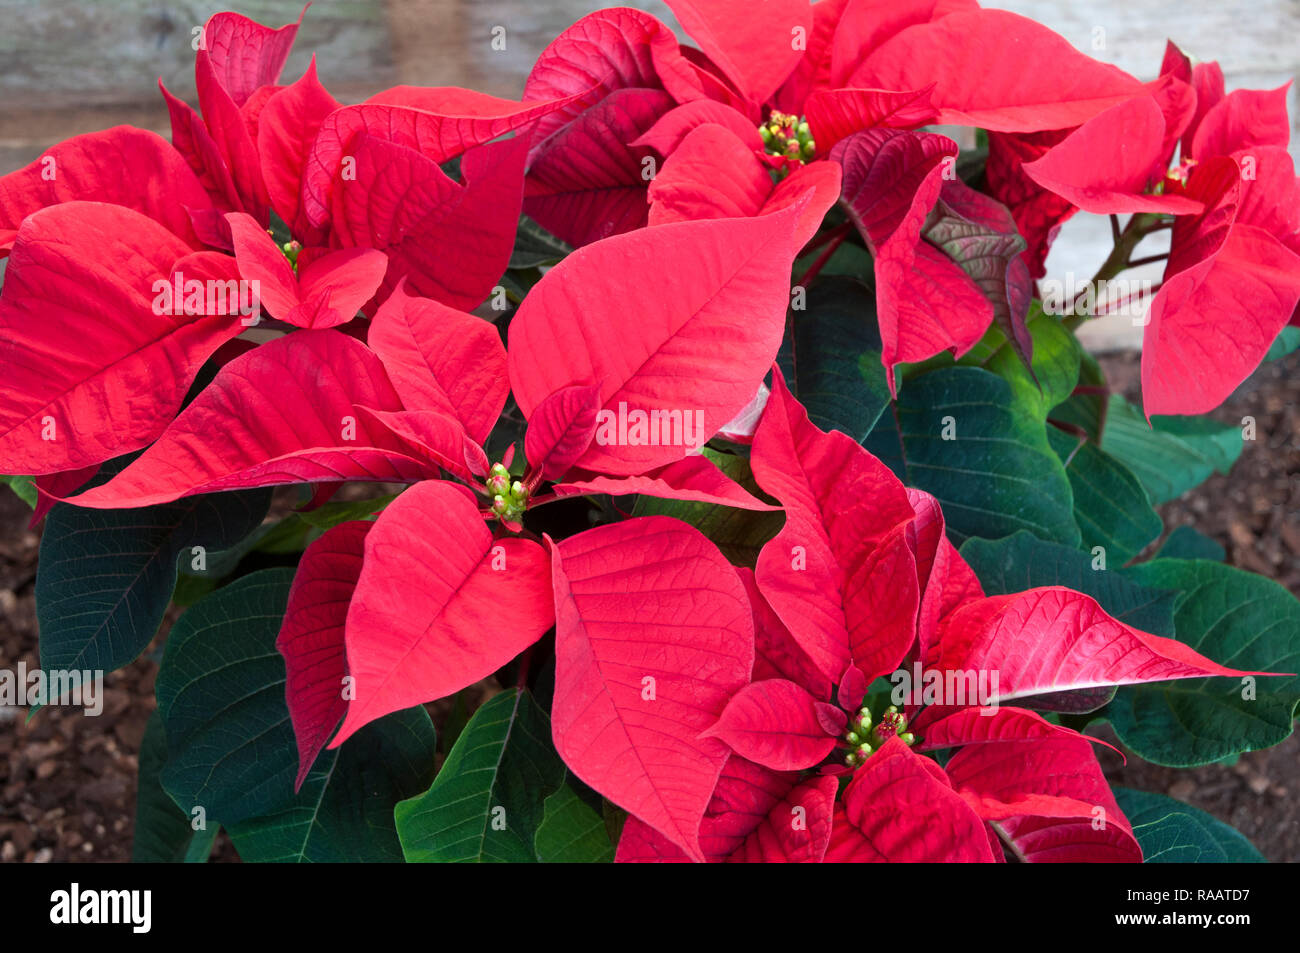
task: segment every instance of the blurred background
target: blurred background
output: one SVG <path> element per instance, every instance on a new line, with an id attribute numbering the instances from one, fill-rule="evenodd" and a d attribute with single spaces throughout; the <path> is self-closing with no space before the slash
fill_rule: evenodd
<path id="1" fill-rule="evenodd" d="M 209 15 L 227 7 L 271 25 L 293 22 L 301 10 L 300 0 L 230 0 L 226 3 L 155 0 L 0 0 L 0 175 L 32 162 L 50 145 L 69 136 L 129 122 L 168 135 L 168 122 L 156 80 L 194 104 L 192 37 Z M 286 82 L 300 77 L 314 51 L 324 85 L 343 102 L 357 101 L 393 84 L 459 85 L 518 99 L 531 62 L 555 35 L 584 14 L 614 3 L 597 0 L 318 0 L 308 12 L 284 75 Z M 156 656 L 149 651 L 127 669 L 108 675 L 104 716 L 91 719 L 69 709 L 51 709 L 28 723 L 24 709 L 0 708 L 0 861 L 126 860 L 130 857 L 137 751 L 153 702 Z M 1059 32 L 1081 50 L 1148 80 L 1158 72 L 1167 36 L 1196 58 L 1221 62 L 1229 87 L 1276 88 L 1300 73 L 1300 0 L 1004 0 L 987 3 L 1027 15 Z M 1228 562 L 1273 578 L 1300 595 L 1300 352 L 1263 367 L 1213 416 L 1226 422 L 1256 416 L 1260 432 L 1231 472 L 1160 508 L 1167 526 L 1190 522 L 1222 544 Z M 1244 756 L 1234 764 L 1179 771 L 1103 757 L 1114 783 L 1168 794 L 1208 811 L 1241 829 L 1273 861 L 1300 859 L 1300 736 L 1278 747 Z M 0 487 L 0 665 L 37 664 L 37 633 L 32 588 L 40 535 L 26 528 L 31 513 L 15 495 Z M 1141 329 L 1124 317 L 1089 322 L 1082 337 L 1098 353 L 1114 387 L 1136 400 Z M 1048 261 L 1049 277 L 1088 279 L 1111 247 L 1107 219 L 1081 215 L 1067 223 Z M 674 23 L 661 0 L 622 0 Z M 505 27 L 505 50 L 492 49 L 493 28 Z M 218 842 L 217 859 L 233 859 L 229 844 Z M 1158 265 L 1135 276 L 1159 278 Z M 1300 115 L 1292 88 L 1292 117 Z"/>

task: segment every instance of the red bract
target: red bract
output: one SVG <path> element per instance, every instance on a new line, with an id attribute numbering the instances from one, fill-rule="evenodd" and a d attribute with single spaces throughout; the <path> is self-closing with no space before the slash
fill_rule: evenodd
<path id="1" fill-rule="evenodd" d="M 230 213 L 225 217 L 231 232 L 239 273 L 246 280 L 259 282 L 260 298 L 274 316 L 289 324 L 305 328 L 328 328 L 352 320 L 378 288 L 389 263 L 383 253 L 373 249 L 351 249 L 325 254 L 310 261 L 296 275 L 293 267 L 265 230 L 245 213 Z"/>
<path id="2" fill-rule="evenodd" d="M 751 400 L 777 351 L 783 331 L 797 206 L 759 217 L 678 223 L 618 236 L 576 252 L 551 270 L 531 291 L 510 326 L 510 381 L 521 411 L 529 418 L 549 395 L 574 385 L 597 385 L 604 419 L 577 465 L 609 475 L 637 475 L 678 460 L 716 433 Z M 649 289 L 641 283 L 646 275 L 653 276 Z"/>
<path id="3" fill-rule="evenodd" d="M 0 310 L 9 358 L 0 398 L 0 450 L 9 468 L 38 475 L 83 467 L 143 447 L 158 436 L 177 411 L 201 364 L 224 342 L 243 331 L 238 293 L 216 305 L 208 301 L 202 281 L 229 258 L 193 251 L 185 241 L 154 220 L 122 206 L 80 201 L 54 205 L 27 216 L 19 229 L 8 264 Z"/>
<path id="4" fill-rule="evenodd" d="M 553 623 L 549 559 L 540 544 L 521 538 L 493 540 L 468 489 L 451 483 L 430 480 L 410 489 L 384 511 L 366 538 L 364 563 L 348 610 L 345 635 L 348 670 L 356 692 L 347 707 L 347 718 L 330 745 L 335 748 L 361 726 L 383 715 L 450 694 L 491 674 L 541 637 Z"/>
<path id="5" fill-rule="evenodd" d="M 1087 596 L 1058 587 L 985 599 L 967 566 L 942 536 L 942 516 L 929 498 L 907 491 L 861 448 L 836 433 L 826 434 L 809 425 L 778 379 L 754 445 L 755 472 L 764 488 L 781 498 L 787 512 L 787 527 L 763 550 L 755 587 L 749 588 L 756 626 L 755 679 L 732 695 L 715 724 L 702 735 L 726 741 L 736 767 L 755 779 L 752 808 L 724 814 L 735 837 L 705 859 L 748 859 L 735 845 L 778 829 L 800 850 L 758 852 L 765 860 L 888 861 L 1000 861 L 1002 841 L 1024 861 L 1141 860 L 1140 850 L 1102 775 L 1088 740 L 1025 709 L 996 707 L 1004 701 L 1142 681 L 1244 673 L 1218 666 L 1179 643 L 1142 633 L 1111 619 Z M 909 652 L 934 672 L 968 673 L 993 679 L 982 701 L 942 698 L 921 708 L 920 684 L 897 701 L 911 712 L 861 708 L 868 682 L 897 668 Z M 838 747 L 855 773 L 828 818 L 827 788 L 800 787 L 798 772 L 821 764 Z M 647 825 L 629 823 L 619 850 L 620 860 L 678 860 L 686 858 Z M 791 477 L 805 469 L 834 475 L 833 492 Z M 957 749 L 944 768 L 910 749 Z M 830 835 L 809 858 L 807 832 L 824 829 L 830 820 Z M 700 826 L 701 845 L 717 823 L 712 805 Z M 836 670 L 837 699 L 848 714 L 830 704 L 829 670 Z M 735 798 L 723 777 L 713 801 Z M 778 455 L 800 466 L 785 474 L 774 462 Z M 883 604 L 881 582 L 893 590 Z M 809 667 L 824 657 L 820 672 Z"/>

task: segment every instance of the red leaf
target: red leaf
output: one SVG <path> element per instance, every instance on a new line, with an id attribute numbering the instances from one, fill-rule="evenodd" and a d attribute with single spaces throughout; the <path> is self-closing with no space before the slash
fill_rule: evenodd
<path id="1" fill-rule="evenodd" d="M 214 205 L 223 210 L 242 210 L 244 206 L 222 152 L 201 118 L 193 108 L 170 93 L 159 79 L 159 87 L 169 111 L 172 145 L 184 158 L 208 195 L 205 207 Z M 194 211 L 195 217 L 207 220 L 209 227 L 213 227 L 213 214 L 203 207 Z"/>
<path id="2" fill-rule="evenodd" d="M 273 95 L 261 113 L 258 126 L 257 141 L 263 175 L 272 207 L 298 233 L 305 231 L 306 221 L 302 216 L 301 192 L 303 175 L 312 145 L 325 118 L 341 106 L 318 81 L 314 55 L 306 72 L 299 80 Z"/>
<path id="3" fill-rule="evenodd" d="M 483 444 L 500 415 L 508 393 L 506 354 L 496 327 L 488 321 L 433 300 L 408 295 L 400 282 L 376 313 L 369 330 L 368 343 L 383 362 L 392 383 L 408 409 L 439 411 L 461 422 L 472 441 Z"/>
<path id="4" fill-rule="evenodd" d="M 331 195 L 345 158 L 357 159 L 351 151 L 358 135 L 366 134 L 412 150 L 437 165 L 517 129 L 562 106 L 567 100 L 520 103 L 457 88 L 397 87 L 366 102 L 336 110 L 324 119 L 316 136 L 303 175 L 302 208 L 309 222 L 320 227 L 327 223 L 332 200 Z M 386 98 L 444 109 L 440 111 L 382 102 Z"/>
<path id="5" fill-rule="evenodd" d="M 670 95 L 657 89 L 629 88 L 616 91 L 549 138 L 532 157 L 525 189 L 524 210 L 547 230 L 575 247 L 639 228 L 647 222 L 646 189 L 650 179 L 652 158 L 648 147 L 631 145 L 643 135 L 674 105 Z"/>
<path id="6" fill-rule="evenodd" d="M 1241 224 L 1234 226 L 1222 249 L 1202 264 L 1167 278 L 1151 305 L 1142 358 L 1142 390 L 1146 414 L 1200 414 L 1215 409 L 1255 369 L 1300 302 L 1300 256 L 1259 228 Z"/>
<path id="7" fill-rule="evenodd" d="M 950 3 L 937 3 L 933 0 L 849 0 L 838 21 L 831 46 L 827 85 L 837 87 L 849 85 L 850 78 L 863 60 L 891 38 L 908 27 L 928 23 L 950 13 L 965 9 L 978 9 L 978 4 L 964 0 Z"/>
<path id="8" fill-rule="evenodd" d="M 699 735 L 716 721 L 728 698 L 748 682 L 753 662 L 753 629 L 748 602 L 738 577 L 713 544 L 695 529 L 667 517 L 648 517 L 595 528 L 553 546 L 557 668 L 552 730 L 558 751 L 573 772 L 600 793 L 645 821 L 697 860 L 704 860 L 699 827 L 727 756 L 725 744 Z"/>
<path id="9" fill-rule="evenodd" d="M 1283 238 L 1296 241 L 1288 232 L 1295 208 L 1281 214 L 1266 209 L 1287 198 L 1286 192 L 1262 200 L 1261 186 L 1296 189 L 1289 162 L 1273 147 L 1263 147 L 1251 157 L 1257 179 L 1248 184 L 1235 159 L 1215 156 L 1193 169 L 1186 192 L 1206 204 L 1206 212 L 1198 218 L 1177 220 L 1163 286 L 1152 301 L 1144 342 L 1141 377 L 1146 414 L 1196 414 L 1214 409 L 1257 366 L 1273 340 L 1290 319 L 1300 298 L 1300 261 L 1294 251 L 1259 226 L 1282 229 Z"/>
<path id="10" fill-rule="evenodd" d="M 352 143 L 357 176 L 337 180 L 333 190 L 333 235 L 342 245 L 377 248 L 389 255 L 389 265 L 379 296 L 385 298 L 404 276 L 414 292 L 464 310 L 473 309 L 485 299 L 508 264 L 521 207 L 523 166 L 528 140 L 516 138 L 475 148 L 463 156 L 460 184 L 448 177 L 435 161 L 399 144 L 362 134 Z"/>
<path id="11" fill-rule="evenodd" d="M 945 767 L 953 785 L 977 813 L 1000 828 L 1019 855 L 1027 862 L 1142 862 L 1142 853 L 1128 822 L 1116 802 L 1087 738 L 1060 735 L 1031 743 L 997 742 L 965 747 L 952 756 Z"/>
<path id="12" fill-rule="evenodd" d="M 825 857 L 827 862 L 960 862 L 992 862 L 994 858 L 980 818 L 951 787 L 936 764 L 912 752 L 901 740 L 892 737 L 857 770 L 837 806 L 832 833 Z"/>
<path id="13" fill-rule="evenodd" d="M 1060 143 L 1034 162 L 1025 164 L 1024 171 L 1035 182 L 1061 196 L 1083 210 L 1099 214 L 1128 214 L 1140 212 L 1163 212 L 1169 214 L 1196 214 L 1204 209 L 1200 202 L 1180 195 L 1143 195 L 1143 191 L 1161 163 L 1166 135 L 1165 120 L 1155 100 L 1149 96 L 1135 98 L 1106 110 L 1073 131 Z"/>
<path id="14" fill-rule="evenodd" d="M 243 208 L 261 222 L 268 221 L 269 200 L 254 137 L 237 102 L 223 84 L 224 77 L 218 72 L 219 63 L 201 46 L 197 53 L 195 69 L 197 93 L 204 124 L 228 170 Z"/>
<path id="15" fill-rule="evenodd" d="M 420 458 L 432 462 L 467 481 L 485 477 L 488 471 L 488 462 L 485 451 L 467 436 L 462 425 L 454 418 L 440 411 L 419 410 L 382 411 L 363 406 L 357 406 L 360 419 L 372 421 L 380 428 L 398 437 L 410 447 L 416 450 Z"/>
<path id="16" fill-rule="evenodd" d="M 827 211 L 840 196 L 840 169 L 836 164 L 821 162 L 799 168 L 774 186 L 768 168 L 746 144 L 725 127 L 709 123 L 690 132 L 650 186 L 649 224 L 653 226 L 676 221 L 716 218 L 747 217 L 770 213 L 800 202 L 807 195 L 810 199 L 803 204 L 794 239 L 800 249 L 818 230 Z"/>
<path id="17" fill-rule="evenodd" d="M 798 684 L 782 678 L 751 682 L 729 700 L 717 722 L 702 735 L 719 738 L 738 754 L 751 761 L 776 770 L 803 770 L 815 766 L 834 749 L 837 739 L 825 732 L 817 711 L 818 701 Z"/>
<path id="18" fill-rule="evenodd" d="M 529 465 L 537 470 L 543 480 L 560 480 L 586 450 L 595 432 L 597 411 L 599 407 L 599 388 L 594 385 L 580 385 L 562 388 L 544 399 L 538 406 L 529 421 L 525 437 L 525 455 Z"/>
<path id="19" fill-rule="evenodd" d="M 278 28 L 271 28 L 234 12 L 223 12 L 213 15 L 204 26 L 200 51 L 209 58 L 213 75 L 237 106 L 243 106 L 259 87 L 277 83 L 293 44 L 307 6 L 304 6 L 298 21 Z"/>
<path id="20" fill-rule="evenodd" d="M 871 657 L 862 661 L 871 678 L 896 668 L 915 638 L 919 594 L 916 573 L 904 531 L 915 514 L 902 485 L 887 467 L 850 438 L 837 431 L 825 433 L 810 423 L 806 412 L 790 394 L 780 373 L 775 371 L 773 390 L 755 438 L 750 461 L 759 485 L 783 504 L 787 519 L 780 533 L 763 547 L 755 570 L 759 587 L 796 640 L 826 678 L 837 679 L 859 651 Z"/>
<path id="21" fill-rule="evenodd" d="M 803 687 L 816 699 L 830 699 L 832 681 L 820 672 L 777 615 L 758 587 L 753 570 L 739 566 L 738 570 L 750 600 L 755 625 L 755 662 L 753 676 L 755 681 L 767 679 L 788 679 Z"/>
<path id="22" fill-rule="evenodd" d="M 358 519 L 331 528 L 305 549 L 291 588 L 285 616 L 275 645 L 285 661 L 287 674 L 286 699 L 297 742 L 300 763 L 294 789 L 300 789 L 313 764 L 346 711 L 344 684 L 346 669 L 344 630 L 349 605 L 361 571 L 364 541 L 374 523 Z"/>
<path id="23" fill-rule="evenodd" d="M 1286 147 L 1290 139 L 1290 124 L 1287 107 L 1289 83 L 1274 90 L 1235 90 L 1214 105 L 1201 117 L 1192 140 L 1190 155 L 1201 161 L 1217 155 L 1229 155 L 1236 151 L 1262 146 Z"/>
<path id="24" fill-rule="evenodd" d="M 0 300 L 0 325 L 5 343 L 7 371 L 0 386 L 0 455 L 14 472 L 40 474 L 84 467 L 142 447 L 157 437 L 177 411 L 201 364 L 225 341 L 243 330 L 237 318 L 225 315 L 166 314 L 154 306 L 162 299 L 155 284 L 167 286 L 172 263 L 191 252 L 187 244 L 155 221 L 122 206 L 71 201 L 37 211 L 26 218 L 15 242 Z"/>
<path id="25" fill-rule="evenodd" d="M 565 30 L 540 54 L 527 79 L 524 91 L 525 100 L 562 101 L 559 106 L 537 121 L 531 130 L 534 142 L 540 144 L 581 113 L 600 102 L 611 93 L 624 88 L 664 89 L 680 104 L 703 97 L 702 83 L 689 62 L 684 59 L 672 30 L 650 14 L 623 6 L 590 13 Z"/>
<path id="26" fill-rule="evenodd" d="M 696 100 L 669 110 L 643 135 L 631 144 L 635 146 L 648 146 L 666 158 L 672 155 L 689 133 L 706 124 L 720 125 L 734 133 L 751 150 L 763 151 L 763 144 L 756 127 L 745 115 L 726 105 L 712 100 Z"/>
<path id="27" fill-rule="evenodd" d="M 1059 737 L 1074 738 L 1084 737 L 1063 726 L 1049 722 L 1037 713 L 1017 707 L 970 707 L 957 709 L 933 705 L 925 708 L 908 726 L 920 737 L 913 749 L 919 752 L 970 745 L 1018 742 L 1034 743 Z M 1106 744 L 1099 739 L 1088 738 L 1093 742 Z"/>
<path id="28" fill-rule="evenodd" d="M 186 210 L 211 208 L 211 200 L 181 155 L 157 134 L 123 125 L 104 131 L 77 136 L 51 147 L 36 161 L 0 179 L 0 257 L 4 256 L 24 218 L 42 208 L 70 201 L 93 201 L 125 206 L 153 219 L 195 249 L 200 246 Z"/>
<path id="29" fill-rule="evenodd" d="M 836 145 L 831 158 L 844 167 L 842 203 L 875 254 L 877 309 L 883 346 L 882 359 L 890 386 L 894 390 L 894 364 L 925 360 L 946 349 L 958 357 L 977 342 L 994 318 L 993 306 L 968 276 L 939 250 L 923 241 L 920 233 L 943 187 L 945 172 L 958 150 L 952 139 L 931 134 L 875 129 L 856 134 Z"/>
<path id="30" fill-rule="evenodd" d="M 537 542 L 515 537 L 494 540 L 479 511 L 472 493 L 462 486 L 442 481 L 425 481 L 407 491 L 385 509 L 366 539 L 365 560 L 346 620 L 347 669 L 355 681 L 355 693 L 343 725 L 330 747 L 337 747 L 362 726 L 386 714 L 446 696 L 488 676 L 538 640 L 554 622 L 547 552 Z"/>
<path id="31" fill-rule="evenodd" d="M 310 259 L 300 259 L 300 272 L 296 275 L 284 254 L 267 232 L 245 213 L 227 213 L 227 218 L 241 277 L 258 283 L 260 299 L 276 318 L 302 328 L 329 328 L 352 320 L 378 287 L 387 267 L 387 260 L 383 253 L 373 249 L 346 249 Z"/>
<path id="32" fill-rule="evenodd" d="M 581 383 L 598 383 L 605 421 L 631 420 L 633 414 L 693 413 L 696 431 L 706 440 L 750 402 L 777 351 L 784 328 L 797 207 L 757 218 L 675 223 L 608 239 L 570 254 L 534 286 L 510 324 L 510 385 L 526 419 L 543 399 L 560 388 Z M 585 469 L 613 475 L 636 475 L 683 458 L 691 447 L 684 445 L 642 445 L 601 444 L 598 437 L 578 463 Z M 645 275 L 654 275 L 653 288 L 645 288 Z"/>
<path id="33" fill-rule="evenodd" d="M 707 218 L 751 217 L 758 214 L 774 187 L 767 165 L 758 158 L 753 148 L 726 127 L 714 124 L 706 124 L 688 132 L 649 187 L 649 224 L 653 226 L 669 222 Z"/>
<path id="34" fill-rule="evenodd" d="M 734 863 L 819 863 L 823 860 L 832 832 L 834 805 L 838 784 L 834 777 L 823 776 L 808 779 L 791 790 L 782 801 L 775 805 L 759 825 L 727 859 Z"/>
<path id="35" fill-rule="evenodd" d="M 803 54 L 803 47 L 812 24 L 812 12 L 809 0 L 769 0 L 757 5 L 745 0 L 666 0 L 685 30 L 697 42 L 704 53 L 726 74 L 740 93 L 757 104 L 766 101 L 794 70 Z"/>
<path id="36" fill-rule="evenodd" d="M 814 91 L 805 106 L 810 128 L 815 138 L 818 154 L 826 155 L 837 142 L 859 131 L 875 127 L 910 128 L 928 124 L 937 116 L 930 100 L 933 88 L 932 84 L 914 90 L 840 89 Z"/>
<path id="37" fill-rule="evenodd" d="M 927 668 L 945 671 L 983 671 L 999 673 L 995 701 L 1002 702 L 1047 693 L 1193 677 L 1252 674 L 1222 667 L 1177 641 L 1138 631 L 1108 616 L 1091 597 L 1062 587 L 1044 587 L 1010 595 L 989 597 L 962 605 L 941 623 L 939 639 Z"/>
<path id="38" fill-rule="evenodd" d="M 701 455 L 690 455 L 680 460 L 638 476 L 616 478 L 600 476 L 570 480 L 552 487 L 559 497 L 606 493 L 612 495 L 642 494 L 667 499 L 704 502 L 755 511 L 767 511 L 779 509 L 761 501 L 728 477 L 709 459 Z"/>
<path id="39" fill-rule="evenodd" d="M 1013 132 L 1068 128 L 1079 125 L 1101 111 L 1141 92 L 1139 81 L 1115 67 L 1087 57 L 1050 29 L 1022 16 L 999 10 L 979 10 L 955 13 L 931 23 L 909 27 L 887 41 L 864 61 L 850 79 L 853 86 L 898 90 L 918 89 L 934 82 L 933 103 L 939 109 L 939 122 Z"/>
<path id="40" fill-rule="evenodd" d="M 1045 273 L 1044 265 L 1048 250 L 1062 223 L 1078 211 L 1069 201 L 1041 187 L 1024 172 L 1023 165 L 1040 157 L 1065 137 L 1066 129 L 1035 134 L 990 133 L 986 178 L 989 193 L 1010 210 L 1028 247 L 1022 256 L 1032 279 L 1042 278 Z"/>
<path id="41" fill-rule="evenodd" d="M 798 783 L 797 773 L 771 771 L 731 753 L 727 758 L 700 827 L 700 843 L 708 862 L 723 862 L 742 847 L 746 839 L 763 824 L 769 812 L 785 798 Z M 625 824 L 616 855 L 616 862 L 686 863 L 690 860 L 682 850 L 653 828 L 631 814 Z"/>
<path id="42" fill-rule="evenodd" d="M 147 451 L 112 480 L 73 499 L 79 505 L 101 508 L 153 505 L 195 493 L 243 487 L 341 480 L 408 482 L 437 474 L 437 467 L 410 444 L 368 420 L 358 406 L 399 410 L 401 405 L 376 356 L 352 338 L 333 330 L 296 332 L 261 345 L 227 364 Z"/>

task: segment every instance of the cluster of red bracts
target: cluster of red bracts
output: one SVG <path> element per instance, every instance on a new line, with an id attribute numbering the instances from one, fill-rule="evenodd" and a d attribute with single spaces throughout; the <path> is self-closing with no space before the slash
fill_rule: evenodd
<path id="1" fill-rule="evenodd" d="M 493 673 L 556 628 L 555 747 L 576 776 L 629 812 L 620 860 L 1002 860 L 1004 846 L 1025 860 L 1140 860 L 1140 852 L 1086 739 L 1010 702 L 1110 685 L 1234 673 L 1176 643 L 1123 626 L 1084 595 L 1056 587 L 989 599 L 945 536 L 937 502 L 903 484 L 849 437 L 816 429 L 777 373 L 769 399 L 762 386 L 784 334 L 792 263 L 839 201 L 873 253 L 885 367 L 969 349 L 995 321 L 1023 345 L 1023 317 L 1054 227 L 1076 210 L 1174 216 L 1174 248 L 1148 331 L 1142 376 L 1148 413 L 1196 413 L 1216 406 L 1255 365 L 1300 299 L 1300 212 L 1282 93 L 1223 93 L 1221 73 L 1170 50 L 1160 79 L 1148 85 L 1083 56 L 1034 22 L 964 2 L 669 0 L 701 50 L 685 49 L 655 17 L 623 8 L 583 18 L 541 54 L 519 103 L 456 88 L 395 88 L 343 107 L 308 73 L 278 85 L 298 25 L 273 30 L 231 13 L 209 20 L 195 65 L 201 115 L 168 94 L 173 142 L 126 126 L 71 139 L 0 182 L 0 249 L 10 254 L 0 305 L 6 375 L 0 383 L 0 452 L 9 471 L 37 474 L 43 505 L 71 495 L 105 460 L 144 449 L 116 478 L 70 498 L 82 507 L 134 507 L 240 487 L 370 480 L 413 484 L 375 520 L 338 525 L 305 551 L 280 637 L 304 779 L 319 751 L 385 714 L 452 694 Z M 683 443 L 594 440 L 600 412 L 698 412 L 704 434 L 751 440 L 754 477 L 786 515 L 752 571 L 734 568 L 696 528 L 662 517 L 627 519 L 556 542 L 493 531 L 485 517 L 515 530 L 526 508 L 575 494 L 640 494 L 772 510 Z M 999 692 L 975 705 L 908 708 L 905 737 L 844 740 L 873 680 L 918 661 L 928 670 L 997 672 Z M 473 315 L 507 269 L 521 210 L 576 249 L 532 288 L 510 324 L 508 349 L 491 323 Z M 251 346 L 238 308 L 157 309 L 155 287 L 258 281 L 263 305 L 291 333 Z M 952 175 L 957 144 L 920 128 L 936 121 L 990 130 L 989 197 Z M 511 392 L 528 423 L 523 480 L 492 468 L 483 447 Z M 999 244 L 995 268 L 976 277 L 942 249 L 937 231 L 955 223 Z M 178 413 L 201 365 L 222 358 L 217 377 Z M 284 251 L 266 233 L 273 211 L 296 243 Z M 1180 174 L 1165 174 L 1181 141 Z"/>

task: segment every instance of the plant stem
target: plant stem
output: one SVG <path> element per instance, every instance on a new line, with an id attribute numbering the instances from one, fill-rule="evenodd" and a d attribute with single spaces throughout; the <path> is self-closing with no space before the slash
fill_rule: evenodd
<path id="1" fill-rule="evenodd" d="M 1130 256 L 1142 239 L 1156 226 L 1162 223 L 1162 217 L 1156 213 L 1137 213 L 1132 216 L 1116 238 L 1113 249 L 1091 280 L 1090 285 L 1094 290 L 1098 283 L 1109 280 L 1119 275 L 1131 265 Z M 1074 331 L 1086 320 L 1094 315 L 1079 313 L 1078 306 L 1086 294 L 1086 290 L 1075 299 L 1074 313 L 1065 318 L 1063 323 L 1069 330 Z"/>

